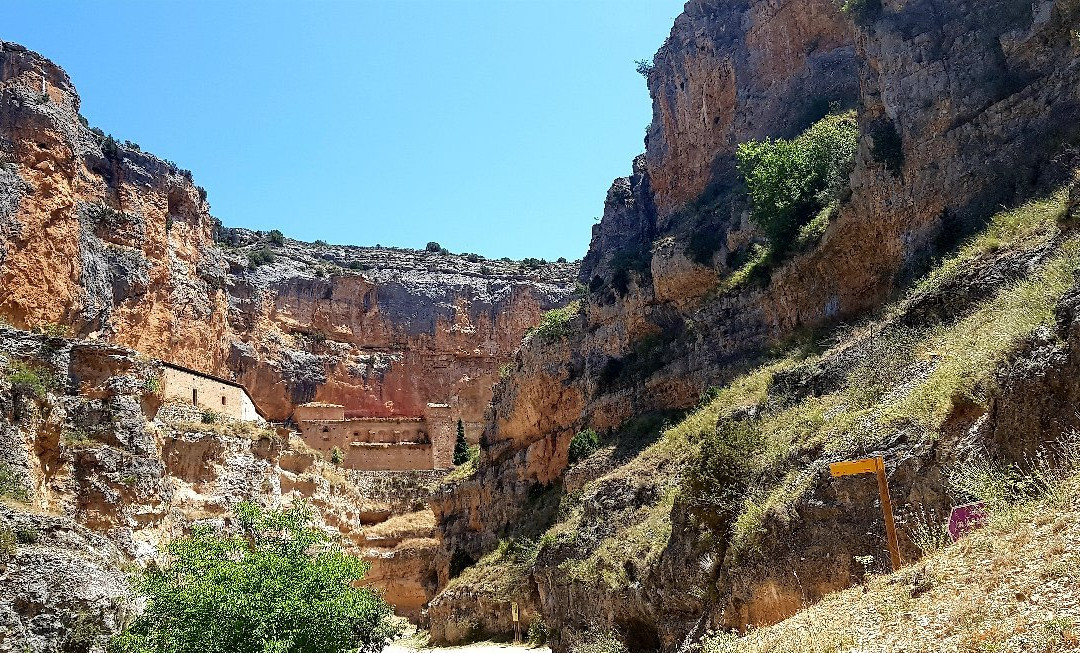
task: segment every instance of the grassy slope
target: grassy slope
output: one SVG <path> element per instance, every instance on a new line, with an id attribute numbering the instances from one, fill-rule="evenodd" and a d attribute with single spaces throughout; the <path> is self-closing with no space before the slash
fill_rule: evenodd
<path id="1" fill-rule="evenodd" d="M 1065 193 L 1061 192 L 995 216 L 988 228 L 935 268 L 903 299 L 885 309 L 879 318 L 846 332 L 831 349 L 817 355 L 797 348 L 722 388 L 713 400 L 661 434 L 658 440 L 635 458 L 584 486 L 583 496 L 615 481 L 657 487 L 657 500 L 616 518 L 617 527 L 597 544 L 589 543 L 585 555 L 560 565 L 573 579 L 587 582 L 602 579 L 610 588 L 625 586 L 624 561 L 647 567 L 659 557 L 669 537 L 671 504 L 680 493 L 701 512 L 734 511 L 735 518 L 728 536 L 733 554 L 754 548 L 765 519 L 781 517 L 809 487 L 826 462 L 863 450 L 870 450 L 904 432 L 906 438 L 937 438 L 956 401 L 985 403 L 993 388 L 994 372 L 1036 329 L 1053 323 L 1055 305 L 1073 281 L 1073 271 L 1080 267 L 1080 238 L 1064 234 Z M 916 297 L 939 290 L 964 271 L 1000 256 L 1043 250 L 1051 243 L 1055 250 L 1025 279 L 1010 282 L 956 322 L 917 328 L 901 326 L 898 318 Z M 773 386 L 776 374 L 827 363 L 840 367 L 843 380 L 834 392 L 790 400 Z M 582 511 L 572 495 L 564 500 L 564 518 L 541 539 L 541 546 L 556 542 L 571 543 L 591 525 L 582 523 Z M 701 462 L 700 449 L 713 451 L 721 447 L 735 452 L 721 464 L 739 466 L 739 489 L 719 486 Z M 752 418 L 740 417 L 737 432 L 717 434 L 716 423 L 753 407 Z M 687 474 L 700 476 L 701 484 L 687 483 Z M 736 493 L 738 505 L 727 505 Z"/>
<path id="2" fill-rule="evenodd" d="M 779 353 L 772 361 L 718 389 L 711 400 L 674 425 L 666 425 L 641 452 L 627 459 L 615 459 L 609 446 L 580 464 L 607 470 L 575 492 L 563 496 L 557 522 L 538 540 L 509 542 L 451 583 L 451 587 L 496 588 L 494 594 L 504 598 L 517 594 L 527 582 L 536 559 L 550 546 L 566 579 L 616 590 L 630 586 L 625 563 L 645 571 L 658 560 L 670 540 L 672 504 L 681 500 L 700 514 L 727 514 L 721 529 L 705 536 L 726 540 L 728 556 L 755 550 L 766 520 L 782 519 L 829 462 L 901 437 L 909 442 L 942 437 L 942 426 L 957 402 L 984 404 L 994 389 L 994 372 L 1038 329 L 1053 324 L 1054 309 L 1080 266 L 1080 242 L 1065 217 L 1066 193 L 1060 192 L 995 216 L 987 228 L 938 265 L 903 297 L 867 323 L 836 333 L 824 352 L 816 342 Z M 1002 257 L 1029 257 L 1035 263 L 1029 275 L 1006 283 L 950 322 L 904 327 L 903 317 L 919 298 L 941 292 L 971 270 L 989 267 Z M 827 368 L 840 378 L 821 396 L 786 396 L 775 382 L 782 374 Z M 618 485 L 652 499 L 631 502 L 590 517 L 587 503 Z M 739 642 L 758 651 L 832 650 L 828 640 L 813 636 L 803 648 L 770 648 L 767 640 Z M 903 581 L 880 579 L 871 584 L 872 592 L 903 591 Z M 966 564 L 949 552 L 929 573 L 947 574 L 948 565 Z M 968 634 L 982 632 L 975 617 L 959 615 Z M 952 551 L 967 551 L 985 540 L 979 534 Z M 823 631 L 821 637 L 841 637 L 857 626 Z M 899 619 L 904 612 L 882 607 L 881 619 Z M 842 613 L 845 598 L 824 605 Z M 721 453 L 712 469 L 706 453 Z M 1006 539 L 1021 548 L 1022 533 Z M 734 429 L 717 429 L 717 423 L 738 425 Z M 1005 565 L 990 555 L 990 564 Z"/>
<path id="3" fill-rule="evenodd" d="M 881 651 L 932 652 L 945 651 L 1046 653 L 1080 649 L 1080 503 L 1080 477 L 1073 476 L 1036 501 L 1017 503 L 995 513 L 987 528 L 973 533 L 896 573 L 874 577 L 864 585 L 830 595 L 817 604 L 776 625 L 750 632 L 744 637 L 714 633 L 704 640 L 702 653 L 802 653 L 836 651 Z"/>

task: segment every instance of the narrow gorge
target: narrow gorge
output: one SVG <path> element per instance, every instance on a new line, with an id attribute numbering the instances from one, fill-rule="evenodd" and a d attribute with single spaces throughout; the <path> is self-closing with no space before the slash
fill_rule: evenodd
<path id="1" fill-rule="evenodd" d="M 611 186 L 581 261 L 497 260 L 466 253 L 300 242 L 278 231 L 229 228 L 216 218 L 192 173 L 86 124 L 72 80 L 50 60 L 15 43 L 0 42 L 0 540 L 0 592 L 0 651 L 102 651 L 145 609 L 130 581 L 133 571 L 165 564 L 170 542 L 203 528 L 236 529 L 238 506 L 310 507 L 316 527 L 370 564 L 363 581 L 439 646 L 525 637 L 558 653 L 791 651 L 1059 651 L 1080 642 L 1080 577 L 1075 573 L 1080 413 L 1080 6 L 1077 0 L 941 2 L 925 0 L 689 0 L 654 57 L 638 63 L 653 104 L 643 152 Z M 892 569 L 874 477 L 833 477 L 833 463 L 879 457 L 884 461 L 902 566 Z M 945 529 L 958 505 L 986 511 L 981 530 L 951 541 Z"/>

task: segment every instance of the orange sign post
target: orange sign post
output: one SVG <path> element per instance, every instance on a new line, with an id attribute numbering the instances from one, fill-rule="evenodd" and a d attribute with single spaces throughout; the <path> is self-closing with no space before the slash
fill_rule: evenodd
<path id="1" fill-rule="evenodd" d="M 830 471 L 833 477 L 876 472 L 886 530 L 887 543 L 894 572 L 899 569 L 902 563 L 899 550 L 890 496 L 885 471 L 883 457 L 878 457 L 834 463 L 830 465 Z"/>

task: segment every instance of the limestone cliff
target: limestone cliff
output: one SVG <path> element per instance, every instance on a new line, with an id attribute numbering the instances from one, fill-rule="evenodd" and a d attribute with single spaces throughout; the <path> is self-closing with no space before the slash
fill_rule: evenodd
<path id="1" fill-rule="evenodd" d="M 443 537 L 440 577 L 450 580 L 471 563 L 490 564 L 506 541 L 541 537 L 519 595 L 564 638 L 599 624 L 622 634 L 633 650 L 671 649 L 708 623 L 737 627 L 780 619 L 802 604 L 861 577 L 855 565 L 825 558 L 867 549 L 859 534 L 872 515 L 846 521 L 853 500 L 820 480 L 821 465 L 839 455 L 889 451 L 903 459 L 895 473 L 914 503 L 932 510 L 947 507 L 940 472 L 961 445 L 947 437 L 942 449 L 919 447 L 914 431 L 894 431 L 862 450 L 808 444 L 791 467 L 775 466 L 772 473 L 798 486 L 795 514 L 765 522 L 765 564 L 747 563 L 727 544 L 733 524 L 717 513 L 705 532 L 683 486 L 688 453 L 650 450 L 666 418 L 674 422 L 711 386 L 722 387 L 775 356 L 775 347 L 801 334 L 859 319 L 899 293 L 968 235 L 979 232 L 1001 206 L 1016 206 L 1067 181 L 1075 161 L 1069 149 L 1080 142 L 1080 4 L 1067 0 L 936 4 L 924 1 L 852 3 L 848 14 L 831 2 L 696 0 L 688 2 L 647 76 L 655 108 L 644 155 L 635 160 L 631 177 L 614 182 L 580 274 L 590 291 L 556 347 L 528 342 L 494 395 L 477 473 L 440 493 L 435 506 Z M 746 140 L 792 136 L 829 110 L 829 106 L 857 108 L 860 144 L 846 198 L 818 242 L 747 281 L 734 275 L 761 236 L 749 220 L 747 197 L 734 170 L 734 148 Z M 941 319 L 953 324 L 1014 274 L 1024 277 L 1048 252 L 1013 252 L 1014 273 L 978 265 L 947 294 L 929 293 L 905 320 L 921 328 Z M 764 399 L 722 409 L 701 432 L 725 432 L 727 420 L 756 422 L 776 405 L 833 392 L 816 370 L 803 370 L 793 377 L 778 376 Z M 432 616 L 448 622 L 504 599 L 454 584 L 432 603 Z M 608 435 L 608 458 L 567 472 L 567 450 L 573 434 L 587 427 Z M 942 429 L 954 436 L 969 427 L 997 429 L 994 420 L 958 399 Z M 628 566 L 583 575 L 573 571 L 610 558 Z M 505 614 L 479 625 L 482 631 L 506 632 Z M 1008 448 L 979 430 L 978 438 L 1002 456 Z M 834 355 L 840 360 L 859 348 L 845 339 Z M 1060 408 L 1072 391 L 1061 387 L 1049 403 Z M 460 629 L 446 628 L 445 639 L 459 639 Z M 681 444 L 689 452 L 702 445 L 693 440 Z M 755 480 L 778 493 L 774 480 Z M 1029 428 L 1017 439 L 1038 440 Z"/>
<path id="2" fill-rule="evenodd" d="M 210 215 L 205 190 L 195 185 L 190 172 L 87 127 L 79 114 L 79 97 L 65 72 L 43 57 L 12 43 L 0 43 L 0 317 L 19 327 L 67 326 L 74 335 L 124 344 L 152 356 L 237 380 L 249 386 L 256 401 L 272 420 L 287 419 L 294 403 L 315 399 L 343 403 L 348 410 L 383 415 L 417 415 L 428 400 L 452 404 L 466 423 L 478 424 L 500 368 L 544 310 L 564 304 L 573 290 L 576 264 L 526 264 L 433 252 L 307 244 L 242 230 L 226 230 Z"/>
<path id="3" fill-rule="evenodd" d="M 433 523 L 425 498 L 443 473 L 435 471 L 380 473 L 346 470 L 333 466 L 286 429 L 266 429 L 247 423 L 203 423 L 200 412 L 185 404 L 162 403 L 159 364 L 124 347 L 86 341 L 75 342 L 0 326 L 0 540 L 7 536 L 0 554 L 0 588 L 7 599 L 0 611 L 0 651 L 94 650 L 133 617 L 137 609 L 128 581 L 129 571 L 164 559 L 167 544 L 198 522 L 227 527 L 236 504 L 245 500 L 276 508 L 304 502 L 314 510 L 318 525 L 342 541 L 346 549 L 373 562 L 366 582 L 381 590 L 400 614 L 414 618 L 435 590 Z"/>

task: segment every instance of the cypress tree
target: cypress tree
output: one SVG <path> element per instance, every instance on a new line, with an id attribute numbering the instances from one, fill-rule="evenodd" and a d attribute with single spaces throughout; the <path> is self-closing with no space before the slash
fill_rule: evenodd
<path id="1" fill-rule="evenodd" d="M 469 460 L 469 452 L 463 422 L 459 417 L 457 424 L 457 435 L 453 458 L 454 465 L 461 465 Z"/>

